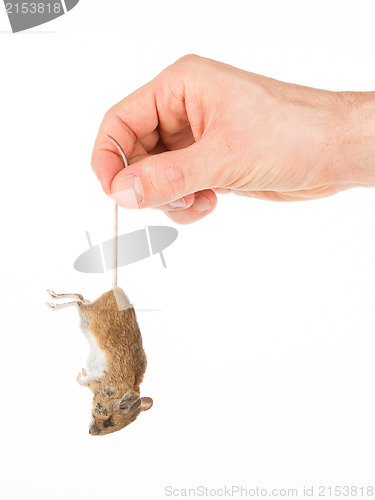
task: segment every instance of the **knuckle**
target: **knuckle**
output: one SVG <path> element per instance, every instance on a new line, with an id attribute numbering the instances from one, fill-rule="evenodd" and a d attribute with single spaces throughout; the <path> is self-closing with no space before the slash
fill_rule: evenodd
<path id="1" fill-rule="evenodd" d="M 105 126 L 109 126 L 117 119 L 116 110 L 117 109 L 116 106 L 111 106 L 105 113 L 103 119 L 103 123 Z"/>
<path id="2" fill-rule="evenodd" d="M 199 73 L 201 65 L 206 59 L 194 54 L 188 54 L 181 57 L 169 66 L 165 68 L 159 76 L 167 82 L 173 82 L 174 84 L 182 79 L 183 80 L 187 77 L 193 76 Z"/>
<path id="3" fill-rule="evenodd" d="M 112 107 L 108 109 L 105 113 L 103 118 L 103 122 L 108 122 L 111 118 L 113 114 L 113 109 Z"/>
<path id="4" fill-rule="evenodd" d="M 204 59 L 195 54 L 186 54 L 178 59 L 172 64 L 171 69 L 180 69 L 178 70 L 189 68 L 190 70 L 193 68 L 203 60 Z"/>
<path id="5" fill-rule="evenodd" d="M 186 54 L 176 60 L 176 63 L 194 63 L 198 62 L 201 58 L 198 55 L 190 53 L 191 54 Z"/>

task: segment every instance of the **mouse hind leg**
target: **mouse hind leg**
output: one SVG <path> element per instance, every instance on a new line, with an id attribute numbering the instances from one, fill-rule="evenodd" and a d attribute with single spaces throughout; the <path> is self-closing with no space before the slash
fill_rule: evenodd
<path id="1" fill-rule="evenodd" d="M 55 310 L 62 309 L 66 307 L 77 305 L 78 307 L 89 302 L 85 300 L 81 294 L 70 293 L 68 294 L 57 294 L 51 290 L 47 290 L 47 291 L 52 298 L 57 299 L 61 299 L 70 298 L 77 299 L 77 300 L 70 302 L 59 304 L 51 303 L 47 302 L 46 305 L 52 309 Z"/>
<path id="2" fill-rule="evenodd" d="M 78 306 L 82 304 L 82 302 L 78 301 L 74 301 L 70 302 L 59 304 L 52 303 L 46 302 L 46 305 L 50 308 L 54 310 L 57 310 L 62 309 L 67 307 L 76 305 Z"/>
<path id="3" fill-rule="evenodd" d="M 57 299 L 72 298 L 77 299 L 77 300 L 82 302 L 86 302 L 81 294 L 72 293 L 64 294 L 56 294 L 55 292 L 48 289 L 47 291 L 52 298 Z"/>

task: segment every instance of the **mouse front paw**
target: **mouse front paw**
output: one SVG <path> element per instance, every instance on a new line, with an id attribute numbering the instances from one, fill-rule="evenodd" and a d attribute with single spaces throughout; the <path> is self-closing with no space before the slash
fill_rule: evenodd
<path id="1" fill-rule="evenodd" d="M 76 379 L 79 384 L 82 385 L 87 385 L 88 381 L 88 376 L 87 372 L 85 368 L 82 368 L 81 372 L 79 372 Z"/>

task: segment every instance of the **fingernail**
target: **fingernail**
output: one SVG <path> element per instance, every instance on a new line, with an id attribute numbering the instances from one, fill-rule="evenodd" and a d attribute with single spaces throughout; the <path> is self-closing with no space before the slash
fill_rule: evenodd
<path id="1" fill-rule="evenodd" d="M 193 206 L 193 209 L 198 212 L 201 213 L 208 211 L 211 209 L 211 204 L 209 200 L 205 197 L 201 195 L 196 195 Z"/>
<path id="2" fill-rule="evenodd" d="M 186 202 L 184 198 L 181 198 L 179 199 L 169 203 L 170 207 L 175 208 L 182 208 L 186 207 Z"/>
<path id="3" fill-rule="evenodd" d="M 119 181 L 116 187 L 116 192 L 111 194 L 110 197 L 117 203 L 121 206 L 125 208 L 138 208 L 139 204 L 142 203 L 144 195 L 139 180 L 137 176 L 128 176 Z"/>

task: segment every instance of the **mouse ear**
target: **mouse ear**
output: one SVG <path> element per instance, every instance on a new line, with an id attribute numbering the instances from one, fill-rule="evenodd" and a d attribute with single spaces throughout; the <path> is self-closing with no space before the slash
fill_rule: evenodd
<path id="1" fill-rule="evenodd" d="M 148 397 L 144 397 L 140 399 L 141 405 L 141 411 L 146 411 L 150 409 L 153 405 L 153 400 L 150 398 Z"/>
<path id="2" fill-rule="evenodd" d="M 123 400 L 121 401 L 119 406 L 120 410 L 120 413 L 124 415 L 125 414 L 133 412 L 139 409 L 141 405 L 141 400 L 139 399 L 133 399 L 131 400 Z"/>

